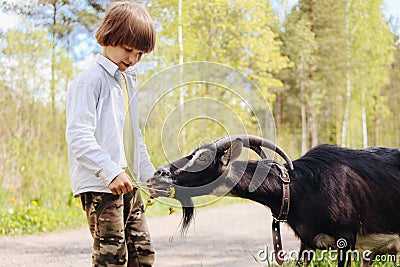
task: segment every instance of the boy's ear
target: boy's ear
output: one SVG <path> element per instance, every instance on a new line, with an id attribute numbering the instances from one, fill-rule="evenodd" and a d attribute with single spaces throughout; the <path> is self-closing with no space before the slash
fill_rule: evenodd
<path id="1" fill-rule="evenodd" d="M 240 155 L 242 151 L 243 147 L 243 142 L 240 138 L 233 140 L 231 146 L 225 153 L 222 158 L 222 161 L 225 166 L 229 164 L 231 161 L 235 161 Z"/>

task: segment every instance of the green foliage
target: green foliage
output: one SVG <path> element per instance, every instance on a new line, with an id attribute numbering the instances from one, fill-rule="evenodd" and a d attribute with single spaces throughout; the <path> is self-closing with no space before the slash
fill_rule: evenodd
<path id="1" fill-rule="evenodd" d="M 182 17 L 178 16 L 178 1 L 152 1 L 148 9 L 159 26 L 157 46 L 155 50 L 155 58 L 148 58 L 157 62 L 157 69 L 179 63 L 179 59 L 183 57 L 183 62 L 210 61 L 220 63 L 233 68 L 248 76 L 260 90 L 263 97 L 252 98 L 254 88 L 249 89 L 242 85 L 241 81 L 237 81 L 235 91 L 247 101 L 251 101 L 251 107 L 255 109 L 257 113 L 264 114 L 259 119 L 263 120 L 262 125 L 269 125 L 263 121 L 269 120 L 264 115 L 269 107 L 266 102 L 273 103 L 275 97 L 268 88 L 282 88 L 282 82 L 274 76 L 289 65 L 288 57 L 282 55 L 280 51 L 282 44 L 275 29 L 277 17 L 272 11 L 271 6 L 268 2 L 224 0 L 210 1 L 197 0 L 195 1 L 182 1 Z M 151 157 L 155 165 L 164 164 L 167 159 L 171 160 L 189 152 L 207 138 L 212 140 L 228 134 L 228 129 L 236 122 L 231 114 L 224 114 L 224 104 L 240 119 L 248 133 L 257 134 L 258 130 L 254 114 L 243 106 L 243 102 L 225 88 L 217 85 L 205 84 L 188 84 L 170 92 L 163 96 L 152 111 L 152 117 L 146 118 L 146 124 L 151 126 L 146 128 L 144 133 Z M 220 103 L 219 107 L 214 110 L 213 114 L 223 114 L 216 121 L 201 119 L 189 121 L 184 127 L 178 122 L 181 116 L 193 110 L 200 110 L 205 107 L 193 107 L 189 101 L 196 98 L 205 98 Z M 173 125 L 180 130 L 179 145 L 180 150 L 163 158 L 160 154 L 160 147 L 167 143 L 176 143 L 176 139 L 169 140 L 178 136 L 171 133 L 166 134 L 163 141 L 159 133 L 166 131 L 167 125 Z M 183 29 L 182 51 L 179 49 L 178 38 L 179 21 Z M 142 91 L 143 99 L 150 98 L 151 92 Z M 187 102 L 180 111 L 175 110 L 182 102 Z M 209 75 L 222 79 L 227 77 L 219 77 L 217 72 Z M 166 125 L 165 120 L 175 118 Z M 206 133 L 197 129 L 207 129 Z M 148 76 L 154 72 L 147 72 Z M 198 113 L 192 116 L 197 117 Z M 206 73 L 206 69 L 201 72 Z"/>
<path id="2" fill-rule="evenodd" d="M 34 200 L 28 203 L 22 201 L 18 202 L 13 198 L 9 204 L 8 209 L 4 207 L 0 208 L 0 235 L 8 235 L 31 234 L 41 232 L 48 232 L 56 230 L 74 228 L 82 226 L 86 223 L 86 218 L 82 209 L 81 204 L 79 199 L 71 199 L 70 203 L 64 202 L 64 204 L 57 201 L 49 205 L 41 206 L 38 202 Z"/>
<path id="3" fill-rule="evenodd" d="M 2 189 L 0 195 L 1 228 L 3 234 L 31 233 L 37 231 L 47 231 L 78 223 L 77 210 L 72 204 L 71 195 L 69 188 L 69 176 L 66 146 L 64 139 L 65 126 L 65 116 L 62 108 L 57 108 L 54 112 L 49 105 L 50 96 L 49 85 L 51 64 L 47 57 L 51 46 L 46 31 L 35 28 L 27 23 L 26 28 L 10 30 L 6 33 L 0 44 L 2 64 L 0 68 L 4 74 L 1 78 L 0 102 L 4 108 L 0 110 L 1 123 L 0 128 L 0 133 L 2 141 L 0 145 L 0 184 Z M 74 70 L 71 60 L 65 56 L 65 51 L 60 47 L 58 51 L 58 57 L 55 61 L 58 65 L 55 78 L 57 89 L 57 96 L 63 95 L 68 81 Z M 72 211 L 74 219 L 68 221 L 67 217 Z M 78 225 L 82 225 L 81 219 Z"/>
<path id="4" fill-rule="evenodd" d="M 354 115 L 349 118 L 349 132 L 346 143 L 353 146 L 362 146 L 363 137 L 361 131 L 360 123 L 362 114 L 361 111 L 364 106 L 366 110 L 367 124 L 375 127 L 368 127 L 368 135 L 369 143 L 375 145 L 382 144 L 379 135 L 374 128 L 377 127 L 376 121 L 389 117 L 393 119 L 391 112 L 387 107 L 387 99 L 382 94 L 383 85 L 388 84 L 389 78 L 388 67 L 393 61 L 393 53 L 394 49 L 393 36 L 380 11 L 383 1 L 353 1 L 351 8 L 350 6 L 351 18 L 351 26 L 353 34 L 353 40 L 351 50 L 352 57 L 351 62 L 352 69 L 351 73 L 352 85 L 353 89 L 352 92 L 351 107 L 350 112 Z"/>
<path id="5" fill-rule="evenodd" d="M 274 31 L 275 22 L 277 18 L 273 12 L 269 3 L 255 0 L 247 1 L 224 0 L 208 1 L 197 0 L 195 1 L 184 1 L 182 9 L 183 41 L 183 54 L 184 62 L 199 61 L 209 61 L 218 62 L 233 67 L 246 74 L 261 88 L 280 87 L 282 83 L 273 76 L 288 65 L 288 59 L 280 53 L 281 42 Z M 157 44 L 156 52 L 159 59 L 166 59 L 162 61 L 178 64 L 179 52 L 177 44 L 178 22 L 178 1 L 151 1 L 150 12 L 161 27 L 159 31 L 159 40 Z M 269 93 L 266 89 L 264 92 L 268 98 Z"/>
<path id="6" fill-rule="evenodd" d="M 337 266 L 337 259 L 338 255 L 334 252 L 330 252 L 326 251 L 316 250 L 314 254 L 309 253 L 309 255 L 314 255 L 313 260 L 309 264 L 308 266 L 313 267 L 324 267 Z M 382 259 L 388 259 L 386 260 L 378 260 L 373 262 L 370 266 L 377 267 L 396 267 L 396 264 L 391 260 L 394 256 L 384 255 L 383 254 Z M 363 266 L 361 259 L 362 255 L 359 255 L 360 259 L 353 258 L 351 262 L 351 267 L 358 267 Z M 259 265 L 264 266 L 274 266 L 269 258 L 264 262 L 261 263 L 256 256 L 252 255 L 254 259 Z M 297 261 L 293 260 L 286 261 L 281 265 L 284 267 L 291 267 L 298 266 Z M 290 256 L 292 257 L 298 256 L 294 254 Z M 309 257 L 306 253 L 304 257 Z M 357 257 L 355 253 L 354 257 Z M 269 257 L 271 256 L 269 253 Z"/>
<path id="7" fill-rule="evenodd" d="M 393 111 L 388 104 L 388 99 L 384 90 L 389 81 L 389 67 L 392 63 L 394 47 L 393 36 L 381 12 L 382 1 L 319 1 L 301 0 L 287 17 L 283 25 L 282 37 L 284 44 L 284 52 L 294 63 L 293 68 L 280 73 L 286 86 L 284 95 L 287 102 L 279 105 L 287 104 L 294 107 L 299 107 L 297 112 L 292 112 L 294 120 L 288 120 L 286 125 L 296 128 L 302 127 L 302 134 L 303 152 L 318 143 L 333 143 L 346 145 L 352 147 L 361 147 L 367 145 L 382 145 L 391 146 L 395 145 L 394 140 L 390 138 L 383 141 L 381 135 L 382 127 L 388 130 L 394 125 L 388 122 L 384 127 L 381 121 L 397 120 L 393 124 L 398 125 L 398 119 L 394 118 Z M 298 101 L 293 103 L 290 98 L 298 96 Z"/>

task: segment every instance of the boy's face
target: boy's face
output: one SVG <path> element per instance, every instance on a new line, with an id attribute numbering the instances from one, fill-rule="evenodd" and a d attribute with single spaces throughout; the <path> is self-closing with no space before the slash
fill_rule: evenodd
<path id="1" fill-rule="evenodd" d="M 144 53 L 141 51 L 125 46 L 105 46 L 104 49 L 103 55 L 116 64 L 121 72 L 125 71 L 128 67 L 134 66 L 135 64 L 141 60 L 141 58 Z"/>

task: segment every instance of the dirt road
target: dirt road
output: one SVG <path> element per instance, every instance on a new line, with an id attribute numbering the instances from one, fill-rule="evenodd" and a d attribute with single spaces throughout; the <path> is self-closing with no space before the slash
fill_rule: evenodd
<path id="1" fill-rule="evenodd" d="M 268 266 L 266 262 L 261 261 L 257 262 L 259 252 L 267 247 L 272 251 L 271 230 L 271 215 L 270 210 L 256 203 L 242 203 L 197 210 L 195 222 L 190 228 L 186 237 L 181 237 L 177 230 L 180 220 L 180 214 L 174 214 L 170 216 L 158 218 L 149 218 L 149 225 L 157 252 L 155 267 L 181 267 L 208 266 L 237 267 Z M 91 248 L 91 238 L 87 229 L 83 228 L 72 231 L 21 237 L 0 237 L 0 267 L 17 267 L 21 266 L 32 267 L 36 266 L 45 267 L 90 266 Z M 299 248 L 299 242 L 288 227 L 283 224 L 282 229 L 283 247 L 287 251 Z"/>

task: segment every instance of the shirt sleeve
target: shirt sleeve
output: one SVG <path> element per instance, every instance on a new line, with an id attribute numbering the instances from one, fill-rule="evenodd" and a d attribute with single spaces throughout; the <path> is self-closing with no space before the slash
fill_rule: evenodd
<path id="1" fill-rule="evenodd" d="M 101 80 L 93 78 L 91 79 L 85 76 L 84 80 L 82 74 L 76 81 L 71 84 L 67 93 L 66 104 L 66 138 L 69 150 L 81 166 L 89 170 L 96 176 L 103 179 L 107 187 L 117 175 L 123 171 L 121 167 L 116 163 L 112 161 L 108 152 L 101 148 L 97 142 L 94 134 L 96 127 L 96 109 L 100 94 L 101 86 Z"/>

